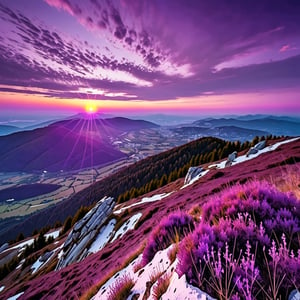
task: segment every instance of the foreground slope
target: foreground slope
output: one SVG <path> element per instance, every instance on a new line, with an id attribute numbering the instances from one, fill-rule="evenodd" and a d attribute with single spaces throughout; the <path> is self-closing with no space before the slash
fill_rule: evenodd
<path id="1" fill-rule="evenodd" d="M 259 181 L 263 179 L 271 181 L 280 187 L 289 189 L 289 183 L 287 179 L 291 179 L 293 174 L 299 174 L 300 163 L 300 139 L 292 142 L 281 145 L 273 151 L 263 153 L 256 158 L 222 169 L 211 167 L 207 173 L 192 184 L 183 188 L 183 179 L 178 180 L 148 195 L 133 200 L 115 208 L 111 219 L 116 219 L 119 225 L 115 229 L 115 233 L 109 238 L 106 245 L 99 251 L 89 256 L 79 263 L 72 264 L 60 270 L 34 278 L 27 282 L 19 283 L 15 286 L 10 282 L 2 282 L 7 287 L 0 293 L 0 298 L 5 298 L 22 292 L 20 299 L 76 299 L 92 286 L 96 284 L 107 275 L 123 265 L 126 258 L 121 253 L 131 254 L 136 252 L 151 233 L 154 226 L 158 224 L 163 217 L 170 213 L 179 210 L 188 211 L 196 206 L 203 206 L 209 197 L 219 192 L 229 185 L 242 184 L 254 178 Z M 150 197 L 152 194 L 172 193 L 159 197 Z M 117 234 L 118 229 L 124 228 L 121 234 Z M 131 220 L 138 220 L 130 225 Z M 125 227 L 129 227 L 129 231 L 125 231 Z"/>

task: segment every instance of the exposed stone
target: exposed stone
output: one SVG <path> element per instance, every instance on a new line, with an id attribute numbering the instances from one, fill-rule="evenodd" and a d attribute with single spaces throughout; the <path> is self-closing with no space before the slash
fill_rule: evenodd
<path id="1" fill-rule="evenodd" d="M 254 148 L 259 151 L 259 150 L 263 150 L 261 149 L 265 148 L 266 144 L 266 140 L 264 140 L 260 142 L 255 145 Z"/>
<path id="2" fill-rule="evenodd" d="M 256 154 L 258 151 L 256 148 L 252 147 L 248 150 L 248 151 L 246 155 L 247 157 L 252 154 Z"/>
<path id="3" fill-rule="evenodd" d="M 45 262 L 52 256 L 53 252 L 54 251 L 51 251 L 44 253 L 39 259 L 40 262 Z"/>
<path id="4" fill-rule="evenodd" d="M 237 151 L 235 151 L 229 155 L 227 160 L 225 164 L 225 167 L 231 166 L 232 163 L 237 156 Z"/>
<path id="5" fill-rule="evenodd" d="M 63 249 L 63 253 L 55 269 L 58 270 L 74 262 L 80 261 L 85 258 L 88 254 L 86 247 L 90 243 L 96 238 L 102 226 L 112 212 L 114 207 L 115 203 L 114 199 L 110 197 L 105 197 L 98 202 L 95 207 L 88 212 L 83 218 L 76 223 L 71 231 L 68 236 L 64 244 Z"/>
<path id="6" fill-rule="evenodd" d="M 191 180 L 203 172 L 203 168 L 201 167 L 190 167 L 185 178 L 184 184 L 189 184 Z"/>
<path id="7" fill-rule="evenodd" d="M 9 246 L 9 244 L 8 243 L 4 243 L 0 248 L 0 253 L 6 250 Z"/>

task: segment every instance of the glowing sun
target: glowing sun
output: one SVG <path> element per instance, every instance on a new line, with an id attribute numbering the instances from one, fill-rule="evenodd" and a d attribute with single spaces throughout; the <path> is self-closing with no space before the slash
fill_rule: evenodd
<path id="1" fill-rule="evenodd" d="M 86 113 L 93 114 L 97 112 L 97 106 L 93 103 L 87 103 L 85 107 L 85 109 Z"/>

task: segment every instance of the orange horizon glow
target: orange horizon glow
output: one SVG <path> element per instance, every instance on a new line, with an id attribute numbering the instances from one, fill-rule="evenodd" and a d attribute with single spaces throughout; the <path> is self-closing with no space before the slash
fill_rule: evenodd
<path id="1" fill-rule="evenodd" d="M 70 99 L 52 98 L 39 95 L 28 95 L 24 94 L 3 92 L 0 95 L 1 110 L 20 111 L 29 111 L 33 112 L 40 111 L 44 111 L 85 112 L 89 113 L 104 112 L 113 112 L 117 111 L 126 113 L 131 112 L 157 112 L 188 113 L 214 112 L 227 113 L 247 113 L 259 111 L 269 111 L 281 113 L 285 107 L 285 112 L 289 112 L 293 113 L 298 106 L 298 99 L 290 100 L 290 107 L 287 107 L 285 101 L 272 101 L 275 97 L 279 99 L 288 97 L 287 93 L 271 93 L 267 94 L 253 93 L 222 95 L 207 95 L 169 100 L 150 101 L 144 100 L 103 100 L 81 99 Z M 265 99 L 271 99 L 268 101 Z"/>

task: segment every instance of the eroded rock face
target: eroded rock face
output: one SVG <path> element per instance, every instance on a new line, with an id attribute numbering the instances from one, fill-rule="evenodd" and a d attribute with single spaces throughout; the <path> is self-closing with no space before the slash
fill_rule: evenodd
<path id="1" fill-rule="evenodd" d="M 203 170 L 203 168 L 201 167 L 190 167 L 185 178 L 184 184 L 189 184 L 191 180 L 200 174 Z"/>
<path id="2" fill-rule="evenodd" d="M 96 237 L 100 229 L 107 219 L 111 214 L 113 210 L 115 203 L 114 199 L 111 197 L 105 197 L 99 201 L 96 206 L 87 213 L 81 220 L 76 223 L 71 231 L 68 236 L 64 244 L 63 249 L 63 253 L 56 267 L 56 271 L 74 262 L 80 261 L 86 257 L 88 253 L 87 249 L 87 245 L 91 243 Z"/>

